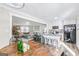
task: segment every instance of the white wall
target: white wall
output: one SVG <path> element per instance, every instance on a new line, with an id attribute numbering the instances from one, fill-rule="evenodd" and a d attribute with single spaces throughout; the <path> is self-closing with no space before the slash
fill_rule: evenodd
<path id="1" fill-rule="evenodd" d="M 9 32 L 11 31 L 10 28 L 10 16 L 8 12 L 4 9 L 0 7 L 0 48 L 2 48 L 9 44 L 10 36 L 11 33 Z"/>
<path id="2" fill-rule="evenodd" d="M 64 28 L 63 27 L 63 25 L 74 24 L 76 24 L 76 18 L 72 16 L 73 17 L 69 17 L 62 20 L 62 17 L 61 19 L 53 20 L 52 21 L 52 26 L 59 26 L 60 29 Z"/>
<path id="3" fill-rule="evenodd" d="M 64 21 L 64 25 L 71 24 L 76 24 L 76 15 L 74 19 L 74 17 L 65 19 Z"/>
<path id="4" fill-rule="evenodd" d="M 77 28 L 76 31 L 77 29 L 76 36 L 76 44 L 79 49 L 79 17 L 77 17 L 77 23 L 76 21 L 77 25 L 76 24 Z"/>
<path id="5" fill-rule="evenodd" d="M 52 26 L 59 26 L 59 29 L 62 29 L 63 27 L 63 21 L 58 19 L 59 20 L 52 20 Z"/>

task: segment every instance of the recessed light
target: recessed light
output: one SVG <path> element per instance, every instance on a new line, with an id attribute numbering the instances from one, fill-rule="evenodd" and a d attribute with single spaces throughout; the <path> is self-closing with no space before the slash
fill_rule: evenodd
<path id="1" fill-rule="evenodd" d="M 54 19 L 58 19 L 58 17 L 54 17 Z"/>

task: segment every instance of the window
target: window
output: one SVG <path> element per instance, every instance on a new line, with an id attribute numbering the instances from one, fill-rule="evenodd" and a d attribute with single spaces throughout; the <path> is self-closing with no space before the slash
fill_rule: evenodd
<path id="1" fill-rule="evenodd" d="M 21 32 L 29 32 L 29 27 L 23 26 L 21 28 Z"/>

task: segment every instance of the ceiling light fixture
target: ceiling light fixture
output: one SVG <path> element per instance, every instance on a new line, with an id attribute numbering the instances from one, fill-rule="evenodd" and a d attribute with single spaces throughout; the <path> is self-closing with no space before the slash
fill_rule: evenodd
<path id="1" fill-rule="evenodd" d="M 19 8 L 17 9 L 23 8 L 25 4 L 23 3 L 11 3 L 7 4 L 7 5 L 13 8 Z"/>
<path id="2" fill-rule="evenodd" d="M 54 17 L 55 20 L 59 18 L 58 17 Z"/>

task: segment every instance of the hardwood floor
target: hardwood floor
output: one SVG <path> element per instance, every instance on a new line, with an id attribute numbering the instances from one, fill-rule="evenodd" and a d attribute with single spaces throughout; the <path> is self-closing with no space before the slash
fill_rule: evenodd
<path id="1" fill-rule="evenodd" d="M 5 53 L 9 55 L 10 56 L 15 56 L 17 51 L 16 43 L 13 43 L 15 44 L 9 45 L 5 47 L 0 50 L 1 53 Z"/>

